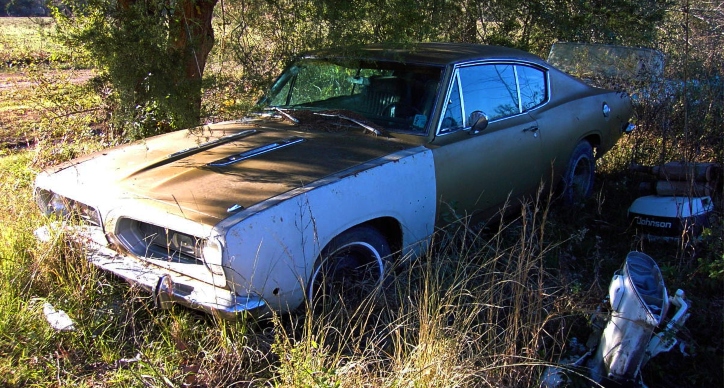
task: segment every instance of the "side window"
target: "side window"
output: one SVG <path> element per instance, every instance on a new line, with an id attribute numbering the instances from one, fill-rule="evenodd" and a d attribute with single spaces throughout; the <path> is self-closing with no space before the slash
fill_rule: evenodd
<path id="1" fill-rule="evenodd" d="M 440 130 L 444 132 L 473 125 L 473 112 L 480 112 L 485 113 L 490 121 L 520 114 L 543 104 L 547 99 L 546 71 L 530 66 L 515 64 L 483 64 L 459 68 L 454 75 L 449 97 L 442 118 Z"/>
<path id="2" fill-rule="evenodd" d="M 454 129 L 463 127 L 462 105 L 460 95 L 459 85 L 457 75 L 453 79 L 453 83 L 443 116 L 442 117 L 441 130 L 445 132 Z"/>
<path id="3" fill-rule="evenodd" d="M 546 99 L 546 84 L 544 71 L 534 68 L 526 66 L 516 66 L 518 77 L 520 92 L 521 104 L 523 112 L 530 110 L 542 104 Z"/>
<path id="4" fill-rule="evenodd" d="M 465 111 L 466 116 L 475 111 L 481 111 L 487 115 L 489 119 L 493 120 L 520 113 L 516 80 L 514 65 L 496 64 L 465 67 L 460 69 L 459 73 L 462 86 Z M 472 123 L 466 123 L 467 127 Z"/>

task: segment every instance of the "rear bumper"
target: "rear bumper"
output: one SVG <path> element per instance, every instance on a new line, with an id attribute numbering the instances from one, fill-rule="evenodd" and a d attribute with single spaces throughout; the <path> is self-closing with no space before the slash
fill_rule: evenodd
<path id="1" fill-rule="evenodd" d="M 139 287 L 153 294 L 157 307 L 168 308 L 174 303 L 194 309 L 203 311 L 227 320 L 235 320 L 246 314 L 254 316 L 260 315 L 268 309 L 264 299 L 253 295 L 241 296 L 231 291 L 145 262 L 132 256 L 123 255 L 90 239 L 83 238 L 83 244 L 86 248 L 86 256 L 91 263 L 100 268 L 124 279 L 131 284 Z M 45 226 L 35 231 L 36 237 L 41 240 L 47 240 L 51 235 L 49 227 Z"/>

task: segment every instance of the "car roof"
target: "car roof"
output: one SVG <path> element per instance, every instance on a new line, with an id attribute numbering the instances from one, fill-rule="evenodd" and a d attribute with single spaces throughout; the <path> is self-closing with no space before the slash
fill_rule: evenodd
<path id="1" fill-rule="evenodd" d="M 383 44 L 373 44 L 348 48 L 333 48 L 314 51 L 303 54 L 303 58 L 354 58 L 370 60 L 396 61 L 406 63 L 437 65 L 444 65 L 475 60 L 488 59 L 521 60 L 542 64 L 546 63 L 540 57 L 524 51 L 506 47 L 463 43 L 414 43 L 397 45 Z"/>

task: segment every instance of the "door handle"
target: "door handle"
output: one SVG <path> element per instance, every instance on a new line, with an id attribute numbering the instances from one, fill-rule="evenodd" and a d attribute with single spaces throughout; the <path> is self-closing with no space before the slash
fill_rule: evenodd
<path id="1" fill-rule="evenodd" d="M 523 129 L 523 132 L 537 132 L 539 129 L 540 128 L 536 125 Z"/>

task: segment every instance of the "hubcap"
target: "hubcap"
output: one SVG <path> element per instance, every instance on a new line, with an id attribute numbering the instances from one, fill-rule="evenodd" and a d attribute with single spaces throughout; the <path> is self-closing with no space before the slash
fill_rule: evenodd
<path id="1" fill-rule="evenodd" d="M 381 281 L 384 269 L 382 259 L 378 251 L 368 243 L 362 242 L 353 242 L 340 247 L 329 254 L 325 260 L 315 271 L 312 276 L 312 285 L 309 290 L 308 297 L 310 301 L 327 303 L 333 301 L 354 306 L 360 303 L 377 288 Z"/>
<path id="2" fill-rule="evenodd" d="M 591 168 L 589 160 L 583 156 L 578 161 L 574 170 L 570 186 L 571 184 L 572 199 L 577 200 L 584 199 L 590 187 Z"/>

